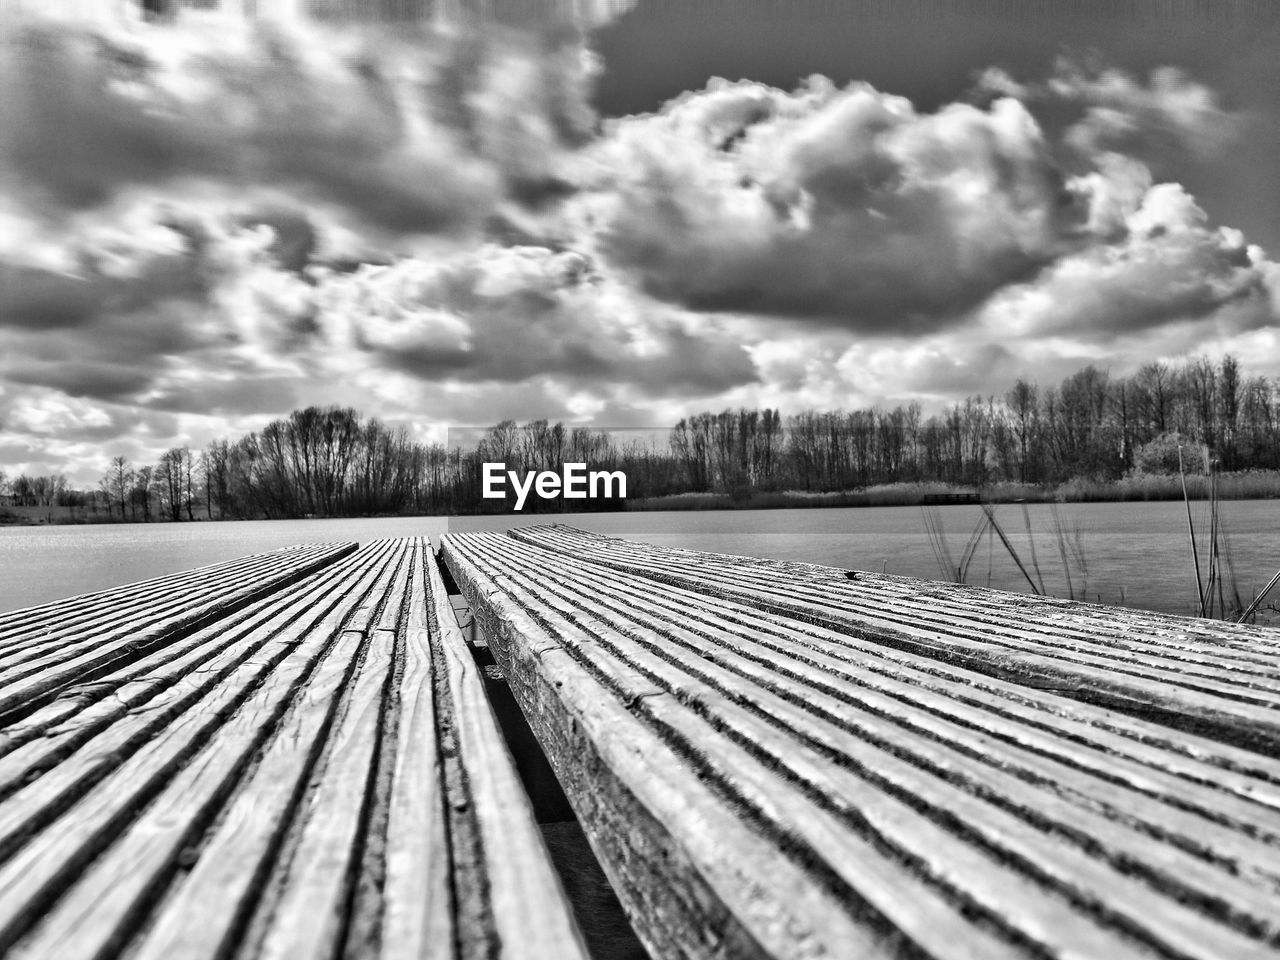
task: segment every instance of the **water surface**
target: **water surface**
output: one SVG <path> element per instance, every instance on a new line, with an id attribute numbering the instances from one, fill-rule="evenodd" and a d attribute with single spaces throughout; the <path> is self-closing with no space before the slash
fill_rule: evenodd
<path id="1" fill-rule="evenodd" d="M 398 518 L 31 527 L 0 527 L 0 612 L 300 542 L 347 540 L 365 542 L 382 537 L 420 535 L 436 537 L 449 530 L 495 529 L 556 521 L 663 545 L 801 561 L 938 579 L 944 575 L 926 530 L 925 513 L 917 506 L 749 511 L 651 512 L 525 517 L 453 518 Z M 1032 544 L 1048 593 L 1068 596 L 1057 531 L 1079 546 L 1086 569 L 1071 563 L 1072 591 L 1079 597 L 1184 614 L 1194 613 L 1195 579 L 1187 537 L 1185 507 L 1178 502 L 1059 505 L 1056 519 L 1049 505 L 999 505 L 995 514 L 1024 563 L 1030 566 Z M 1233 501 L 1221 505 L 1222 523 L 1239 591 L 1246 602 L 1280 567 L 1280 501 Z M 988 536 L 980 541 L 967 570 L 966 582 L 1025 591 L 1029 586 L 998 539 Z M 956 563 L 982 513 L 977 506 L 948 506 L 932 510 Z M 1207 508 L 1197 504 L 1192 511 L 1202 536 L 1207 536 Z"/>

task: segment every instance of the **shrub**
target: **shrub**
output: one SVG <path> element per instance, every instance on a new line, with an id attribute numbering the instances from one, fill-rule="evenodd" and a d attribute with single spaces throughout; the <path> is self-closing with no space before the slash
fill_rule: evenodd
<path id="1" fill-rule="evenodd" d="M 1208 451 L 1206 446 L 1178 433 L 1174 432 L 1162 434 L 1140 447 L 1135 453 L 1134 470 L 1141 474 L 1179 474 L 1179 451 L 1181 448 L 1183 468 L 1187 474 L 1202 474 L 1207 472 L 1209 459 Z"/>

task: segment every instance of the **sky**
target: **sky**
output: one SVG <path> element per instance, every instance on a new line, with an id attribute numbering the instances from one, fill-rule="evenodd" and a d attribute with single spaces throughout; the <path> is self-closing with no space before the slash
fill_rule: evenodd
<path id="1" fill-rule="evenodd" d="M 168 448 L 239 436 L 304 405 L 342 404 L 437 441 L 452 427 L 544 418 L 603 428 L 662 426 L 697 411 L 756 405 L 797 411 L 920 402 L 928 412 L 970 395 L 1002 394 L 1019 375 L 1049 385 L 1090 362 L 1122 377 L 1153 361 L 1235 353 L 1250 374 L 1280 377 L 1280 164 L 1280 14 L 1266 3 L 749 0 L 439 0 L 240 0 L 138 14 L 132 4 L 0 0 L 0 471 L 66 474 L 73 486 L 93 486 L 113 455 L 147 464 Z"/>

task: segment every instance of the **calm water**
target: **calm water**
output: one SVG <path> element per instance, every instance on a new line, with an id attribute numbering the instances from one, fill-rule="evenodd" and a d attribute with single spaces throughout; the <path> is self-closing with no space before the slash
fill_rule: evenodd
<path id="1" fill-rule="evenodd" d="M 559 520 L 592 530 L 672 546 L 821 563 L 937 579 L 941 574 L 919 507 L 648 513 L 492 518 L 411 518 L 44 527 L 0 527 L 0 612 L 299 542 L 343 540 L 367 541 L 387 536 L 439 535 L 450 530 L 492 529 Z M 1085 579 L 1088 598 L 1178 613 L 1193 613 L 1194 575 L 1186 540 L 1185 510 L 1181 503 L 1065 504 L 1057 508 L 1061 525 L 1079 544 L 1087 566 L 1087 579 L 1073 567 L 1073 583 L 1078 596 Z M 1280 568 L 1280 501 L 1235 501 L 1222 504 L 1221 513 L 1239 588 L 1246 601 Z M 1047 505 L 1027 508 L 1041 571 L 1050 594 L 1067 595 L 1053 513 Z M 984 537 L 969 566 L 967 582 L 1023 591 L 1028 587 L 997 539 Z M 978 507 L 956 506 L 934 510 L 957 562 L 981 514 Z M 996 516 L 1025 562 L 1030 563 L 1031 542 L 1021 506 L 997 506 Z M 1206 508 L 1192 507 L 1198 531 L 1208 529 Z"/>

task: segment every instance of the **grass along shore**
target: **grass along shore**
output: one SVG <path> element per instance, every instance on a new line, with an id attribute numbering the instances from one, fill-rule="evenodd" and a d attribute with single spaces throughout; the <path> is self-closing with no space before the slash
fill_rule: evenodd
<path id="1" fill-rule="evenodd" d="M 685 493 L 662 497 L 628 499 L 623 509 L 630 511 L 676 511 L 906 506 L 925 505 L 926 498 L 978 492 L 987 503 L 1064 503 L 1183 500 L 1182 482 L 1176 474 L 1136 474 L 1114 481 L 1075 479 L 1059 484 L 1028 484 L 1001 482 L 977 488 L 936 482 L 881 484 L 857 490 L 830 492 L 783 491 L 751 492 L 745 496 L 711 493 Z M 120 522 L 108 514 L 90 512 L 84 507 L 48 506 L 0 506 L 0 525 L 49 525 Z M 1217 500 L 1271 499 L 1280 498 L 1280 471 L 1246 471 L 1217 474 Z M 1210 500 L 1210 476 L 1199 474 L 1185 477 L 1190 500 Z"/>
<path id="2" fill-rule="evenodd" d="M 1027 503 L 1170 501 L 1183 499 L 1182 480 L 1175 474 L 1136 474 L 1114 481 L 1075 479 L 1059 484 L 1027 484 L 1002 482 L 977 488 L 936 482 L 883 484 L 856 490 L 821 493 L 798 491 L 752 492 L 745 496 L 709 493 L 690 493 L 627 501 L 627 510 L 656 511 L 751 509 L 784 509 L 824 507 L 920 506 L 930 497 L 979 492 L 983 500 L 990 503 Z M 1280 471 L 1248 471 L 1216 475 L 1218 500 L 1267 499 L 1280 498 Z M 1187 493 L 1192 500 L 1210 500 L 1210 476 L 1195 475 L 1186 477 Z"/>

